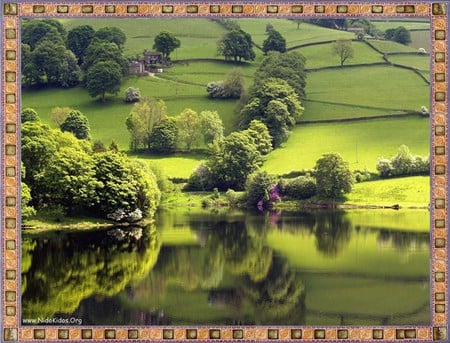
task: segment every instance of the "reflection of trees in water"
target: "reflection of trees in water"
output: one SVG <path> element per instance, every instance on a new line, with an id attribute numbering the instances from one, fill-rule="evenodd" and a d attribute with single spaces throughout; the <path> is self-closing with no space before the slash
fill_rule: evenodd
<path id="1" fill-rule="evenodd" d="M 423 232 L 391 231 L 382 229 L 380 230 L 377 238 L 377 242 L 381 245 L 386 245 L 390 244 L 398 250 L 401 251 L 410 250 L 414 250 L 422 246 L 429 246 L 430 238 L 429 233 Z"/>
<path id="2" fill-rule="evenodd" d="M 347 245 L 350 240 L 352 229 L 351 221 L 345 217 L 345 212 L 321 212 L 316 214 L 316 224 L 314 229 L 314 233 L 316 237 L 316 245 L 318 250 L 327 256 L 336 256 Z"/>
<path id="3" fill-rule="evenodd" d="M 35 242 L 35 246 L 32 252 L 25 251 L 26 256 L 31 255 L 31 263 L 28 270 L 24 270 L 22 278 L 26 283 L 22 296 L 22 312 L 23 318 L 50 318 L 59 312 L 68 314 L 76 310 L 81 300 L 93 295 L 110 296 L 119 292 L 133 279 L 138 279 L 144 277 L 156 262 L 160 245 L 154 227 L 148 227 L 143 230 L 143 235 L 139 239 L 129 236 L 121 240 L 107 235 L 106 230 L 81 233 L 72 233 L 51 238 L 27 238 L 23 240 L 25 247 Z"/>

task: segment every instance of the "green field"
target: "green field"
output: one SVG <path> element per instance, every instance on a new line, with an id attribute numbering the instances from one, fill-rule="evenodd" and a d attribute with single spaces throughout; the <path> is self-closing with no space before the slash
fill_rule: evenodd
<path id="1" fill-rule="evenodd" d="M 389 60 L 394 63 L 409 66 L 418 69 L 425 77 L 429 79 L 430 69 L 430 57 L 427 55 L 389 55 Z"/>
<path id="2" fill-rule="evenodd" d="M 297 49 L 295 49 L 307 58 L 306 68 L 319 68 L 329 66 L 340 66 L 340 58 L 332 52 L 333 43 L 328 43 L 328 44 L 324 44 L 305 47 Z M 366 44 L 361 42 L 352 42 L 352 46 L 354 50 L 354 57 L 345 61 L 344 65 L 373 63 L 378 62 L 383 62 L 382 55 L 376 52 Z"/>
<path id="3" fill-rule="evenodd" d="M 274 174 L 282 174 L 297 170 L 313 168 L 317 159 L 323 154 L 331 152 L 337 152 L 341 154 L 344 160 L 349 161 L 351 169 L 362 169 L 366 167 L 374 172 L 377 161 L 380 157 L 391 158 L 396 154 L 400 145 L 404 144 L 408 146 L 413 154 L 420 155 L 429 155 L 429 119 L 417 117 L 406 118 L 379 119 L 365 121 L 341 123 L 327 123 L 303 125 L 299 124 L 294 130 L 288 142 L 283 146 L 270 153 L 262 169 Z"/>
<path id="4" fill-rule="evenodd" d="M 416 48 L 391 41 L 387 40 L 371 40 L 368 42 L 381 51 L 385 53 L 402 52 L 416 52 L 417 50 Z"/>
<path id="5" fill-rule="evenodd" d="M 430 24 L 428 20 L 427 19 L 423 19 L 399 20 L 392 19 L 390 20 L 374 20 L 373 23 L 375 27 L 376 28 L 380 30 L 384 31 L 388 29 L 395 28 L 402 26 L 409 30 L 414 29 L 426 29 L 430 30 Z"/>

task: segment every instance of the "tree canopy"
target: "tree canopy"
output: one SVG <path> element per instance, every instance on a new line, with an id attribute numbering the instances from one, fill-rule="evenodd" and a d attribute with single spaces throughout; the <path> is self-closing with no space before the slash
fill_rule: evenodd
<path id="1" fill-rule="evenodd" d="M 166 31 L 161 31 L 155 38 L 153 48 L 162 53 L 164 58 L 169 58 L 171 52 L 172 52 L 177 48 L 181 46 L 181 44 L 180 40 L 176 38 L 172 32 Z"/>
<path id="2" fill-rule="evenodd" d="M 351 40 L 338 40 L 333 44 L 332 48 L 332 52 L 340 58 L 340 65 L 343 66 L 344 62 L 348 59 L 349 59 L 353 58 L 354 54 L 354 50 L 351 43 Z"/>
<path id="3" fill-rule="evenodd" d="M 241 29 L 234 29 L 227 33 L 222 39 L 218 41 L 218 54 L 224 56 L 226 60 L 234 59 L 235 62 L 243 60 L 248 61 L 253 61 L 255 58 L 255 54 L 252 47 L 253 43 L 250 35 Z"/>
<path id="4" fill-rule="evenodd" d="M 282 53 L 286 52 L 286 41 L 285 39 L 279 32 L 272 28 L 268 30 L 268 36 L 266 40 L 264 40 L 262 50 L 265 54 L 270 51 L 277 51 Z"/>
<path id="5" fill-rule="evenodd" d="M 75 55 L 78 59 L 80 66 L 83 62 L 84 56 L 86 50 L 92 41 L 95 34 L 95 30 L 89 25 L 82 25 L 74 28 L 68 32 L 67 41 L 67 46 Z"/>
<path id="6" fill-rule="evenodd" d="M 90 139 L 90 128 L 89 124 L 88 119 L 84 114 L 77 110 L 72 110 L 67 116 L 60 126 L 61 131 L 63 132 L 67 131 L 73 133 L 76 138 L 81 139 Z"/>
<path id="7" fill-rule="evenodd" d="M 116 94 L 120 91 L 121 77 L 121 73 L 120 68 L 118 64 L 111 60 L 111 61 L 98 62 L 93 66 L 89 70 L 87 74 L 86 81 L 86 87 L 90 96 L 94 97 L 101 96 L 102 103 L 106 101 L 106 93 Z"/>
<path id="8" fill-rule="evenodd" d="M 104 27 L 99 29 L 95 32 L 94 37 L 99 40 L 108 42 L 116 44 L 119 49 L 123 50 L 125 42 L 126 42 L 126 36 L 124 32 L 119 28 L 115 27 Z"/>

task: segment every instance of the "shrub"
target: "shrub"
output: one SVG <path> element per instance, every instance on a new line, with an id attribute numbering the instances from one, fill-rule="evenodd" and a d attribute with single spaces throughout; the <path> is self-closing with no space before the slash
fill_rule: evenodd
<path id="1" fill-rule="evenodd" d="M 317 193 L 316 183 L 312 177 L 304 176 L 300 176 L 288 181 L 287 180 L 284 186 L 284 194 L 290 197 L 297 199 L 307 199 L 313 196 Z"/>
<path id="2" fill-rule="evenodd" d="M 391 160 L 384 158 L 380 158 L 377 163 L 376 168 L 378 172 L 379 172 L 381 177 L 386 177 L 391 176 L 391 174 L 393 169 L 392 165 Z"/>
<path id="3" fill-rule="evenodd" d="M 139 88 L 128 87 L 125 92 L 125 102 L 137 102 L 139 101 L 141 96 Z"/>
<path id="4" fill-rule="evenodd" d="M 247 204 L 252 207 L 256 206 L 260 207 L 260 203 L 263 208 L 270 204 L 270 193 L 272 189 L 276 183 L 275 177 L 269 174 L 265 171 L 259 171 L 252 174 L 248 177 L 245 188 L 247 195 Z"/>
<path id="5" fill-rule="evenodd" d="M 208 92 L 210 98 L 226 98 L 227 94 L 225 86 L 223 81 L 218 81 L 214 82 L 209 82 L 207 85 L 207 94 Z"/>
<path id="6" fill-rule="evenodd" d="M 192 191 L 202 191 L 211 190 L 214 184 L 213 177 L 211 170 L 202 162 L 194 171 L 189 178 L 185 187 L 185 190 Z"/>
<path id="7" fill-rule="evenodd" d="M 423 175 L 429 174 L 429 170 L 430 166 L 428 157 L 416 156 L 412 155 L 409 149 L 406 145 L 401 145 L 398 152 L 392 159 L 380 158 L 377 163 L 376 167 L 381 177 L 399 176 L 416 175 Z"/>

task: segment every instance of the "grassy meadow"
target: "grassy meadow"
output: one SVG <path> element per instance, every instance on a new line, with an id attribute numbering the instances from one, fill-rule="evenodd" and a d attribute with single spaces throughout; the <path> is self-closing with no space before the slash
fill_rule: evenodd
<path id="1" fill-rule="evenodd" d="M 429 119 L 416 117 L 370 119 L 371 116 L 399 114 L 412 111 L 419 111 L 422 105 L 429 107 L 429 86 L 414 72 L 393 66 L 383 65 L 332 69 L 308 72 L 304 114 L 287 143 L 269 155 L 263 168 L 271 173 L 280 174 L 295 170 L 314 167 L 315 162 L 322 154 L 332 151 L 339 152 L 350 164 L 353 169 L 367 168 L 373 172 L 378 157 L 393 157 L 400 144 L 406 144 L 414 154 L 427 155 L 429 151 Z M 206 19 L 72 19 L 61 19 L 67 30 L 86 23 L 96 29 L 106 26 L 117 26 L 127 34 L 127 41 L 124 48 L 126 56 L 141 54 L 144 49 L 152 50 L 154 36 L 162 30 L 172 31 L 181 41 L 181 47 L 171 54 L 174 65 L 155 77 L 129 77 L 125 79 L 118 95 L 108 95 L 106 104 L 90 97 L 84 88 L 24 90 L 22 94 L 22 106 L 35 108 L 44 122 L 51 124 L 50 110 L 58 105 L 76 108 L 88 116 L 90 122 L 92 139 L 109 144 L 114 138 L 121 150 L 128 151 L 129 135 L 125 125 L 125 120 L 132 106 L 123 101 L 125 89 L 131 86 L 139 88 L 143 96 L 161 98 L 166 102 L 168 115 L 178 115 L 184 108 L 191 108 L 197 111 L 208 110 L 217 110 L 223 121 L 227 134 L 235 129 L 237 100 L 212 100 L 207 97 L 206 84 L 211 81 L 223 80 L 229 71 L 237 67 L 243 71 L 246 89 L 252 84 L 253 76 L 263 56 L 259 48 L 254 48 L 257 55 L 255 61 L 237 65 L 225 62 L 216 52 L 216 41 L 227 31 L 217 23 Z M 306 68 L 339 66 L 339 58 L 331 52 L 332 44 L 325 42 L 341 38 L 352 39 L 356 36 L 349 32 L 324 28 L 303 22 L 298 29 L 295 22 L 285 19 L 239 19 L 240 28 L 251 34 L 256 45 L 261 45 L 266 37 L 265 28 L 269 22 L 286 38 L 288 48 L 294 48 L 307 57 Z M 132 155 L 148 163 L 157 165 L 170 177 L 187 177 L 206 155 L 197 154 L 153 155 Z M 383 62 L 382 55 L 362 42 L 354 42 L 354 58 L 347 60 L 344 65 Z M 388 56 L 392 62 L 414 67 L 425 75 L 429 76 L 429 56 L 407 55 Z M 374 21 L 374 25 L 381 30 L 402 25 L 410 29 L 429 29 L 429 23 L 421 20 L 405 21 L 390 20 L 386 21 Z M 403 45 L 389 41 L 371 40 L 372 44 L 384 52 L 416 52 L 416 47 Z M 302 124 L 303 121 L 311 121 L 352 118 L 366 117 L 371 120 L 341 123 Z M 314 42 L 325 44 L 303 47 L 298 46 Z M 414 35 L 428 32 L 424 31 L 412 31 Z M 195 61 L 195 59 L 208 59 L 211 61 Z M 202 147 L 203 142 L 198 142 L 197 147 Z"/>

